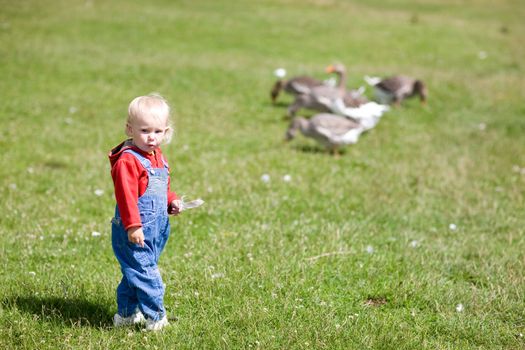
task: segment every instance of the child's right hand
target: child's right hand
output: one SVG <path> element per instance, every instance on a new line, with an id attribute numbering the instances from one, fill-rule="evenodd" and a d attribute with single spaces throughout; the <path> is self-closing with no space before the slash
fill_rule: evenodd
<path id="1" fill-rule="evenodd" d="M 142 247 L 144 247 L 144 234 L 142 228 L 143 227 L 132 227 L 127 231 L 128 235 L 128 238 L 129 242 L 140 245 Z"/>

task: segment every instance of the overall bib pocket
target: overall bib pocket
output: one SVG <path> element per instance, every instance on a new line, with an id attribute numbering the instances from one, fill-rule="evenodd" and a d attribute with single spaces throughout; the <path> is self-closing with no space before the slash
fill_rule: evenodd
<path id="1" fill-rule="evenodd" d="M 142 200 L 139 205 L 139 209 L 141 222 L 143 226 L 145 226 L 151 223 L 156 219 L 156 215 L 155 206 L 153 199 L 150 199 L 146 200 Z"/>

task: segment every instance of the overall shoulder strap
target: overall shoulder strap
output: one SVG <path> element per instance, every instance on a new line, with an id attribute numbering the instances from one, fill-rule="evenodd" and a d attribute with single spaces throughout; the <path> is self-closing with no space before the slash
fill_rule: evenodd
<path id="1" fill-rule="evenodd" d="M 167 161 L 166 160 L 163 155 L 161 155 L 161 159 L 165 168 L 169 170 L 169 166 Z"/>
<path id="2" fill-rule="evenodd" d="M 139 153 L 131 149 L 127 149 L 122 153 L 129 153 L 133 155 L 142 165 L 145 169 L 149 170 L 152 168 L 150 160 L 149 160 L 143 156 Z"/>

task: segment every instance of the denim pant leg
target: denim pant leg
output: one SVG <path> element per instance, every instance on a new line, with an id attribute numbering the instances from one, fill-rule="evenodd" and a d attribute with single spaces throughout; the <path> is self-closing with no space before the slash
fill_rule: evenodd
<path id="1" fill-rule="evenodd" d="M 155 241 L 155 255 L 156 263 L 158 263 L 160 256 L 164 249 L 169 238 L 170 232 L 170 223 L 168 217 L 160 217 L 157 222 L 158 231 L 158 235 Z"/>
<path id="2" fill-rule="evenodd" d="M 121 225 L 113 224 L 112 242 L 115 255 L 120 264 L 123 277 L 121 283 L 117 289 L 117 302 L 121 316 L 127 316 L 129 312 L 133 312 L 137 306 L 140 310 L 148 319 L 157 320 L 161 319 L 165 314 L 165 310 L 163 305 L 164 287 L 158 268 L 151 237 L 153 230 L 147 226 L 143 228 L 145 236 L 145 243 L 144 247 L 129 242 L 126 232 Z M 134 310 L 130 310 L 132 306 Z"/>
<path id="3" fill-rule="evenodd" d="M 146 266 L 140 274 L 136 274 L 134 279 L 135 279 L 137 287 L 137 295 L 139 302 L 138 306 L 142 313 L 149 319 L 157 321 L 164 317 L 166 313 L 164 306 L 164 292 L 165 292 L 163 283 L 157 264 L 154 265 Z M 137 271 L 133 271 L 134 275 Z"/>
<path id="4" fill-rule="evenodd" d="M 118 286 L 116 292 L 117 300 L 118 314 L 124 317 L 128 317 L 134 313 L 138 305 L 138 301 L 135 288 L 130 283 L 124 273 L 124 269 L 126 265 L 125 261 L 122 257 L 122 248 L 125 244 L 127 240 L 127 233 L 122 226 L 119 219 L 114 219 L 112 222 L 112 247 L 115 255 L 121 267 L 121 272 L 124 274 Z"/>
<path id="5" fill-rule="evenodd" d="M 123 317 L 127 317 L 132 315 L 136 310 L 138 306 L 138 302 L 137 293 L 135 289 L 130 284 L 125 275 L 124 274 L 120 283 L 117 288 L 117 298 L 118 314 Z"/>

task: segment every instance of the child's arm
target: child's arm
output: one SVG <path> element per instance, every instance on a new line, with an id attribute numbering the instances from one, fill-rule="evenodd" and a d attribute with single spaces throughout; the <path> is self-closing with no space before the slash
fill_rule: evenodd
<path id="1" fill-rule="evenodd" d="M 175 192 L 171 191 L 171 180 L 172 179 L 168 178 L 168 214 L 171 215 L 177 215 L 181 212 L 182 202 L 178 196 Z"/>
<path id="2" fill-rule="evenodd" d="M 123 154 L 113 166 L 111 172 L 114 183 L 116 201 L 118 206 L 123 226 L 127 230 L 136 227 L 142 226 L 138 207 L 139 187 L 140 187 L 139 180 L 142 168 L 141 164 L 130 154 Z"/>
<path id="3" fill-rule="evenodd" d="M 127 230 L 128 235 L 128 240 L 132 243 L 140 245 L 142 247 L 144 247 L 144 234 L 142 228 L 143 227 L 132 227 Z"/>

